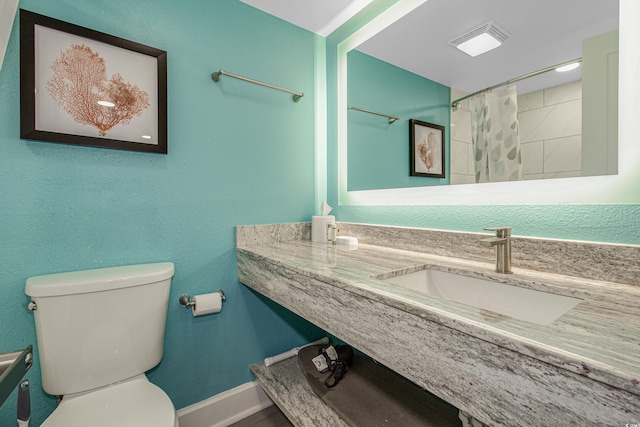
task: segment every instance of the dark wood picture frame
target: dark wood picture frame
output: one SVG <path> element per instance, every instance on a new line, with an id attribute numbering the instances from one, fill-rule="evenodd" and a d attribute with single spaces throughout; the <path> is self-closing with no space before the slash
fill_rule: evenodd
<path id="1" fill-rule="evenodd" d="M 415 176 L 435 178 L 445 178 L 445 127 L 438 125 L 414 119 L 409 120 L 410 132 L 410 176 Z"/>
<path id="2" fill-rule="evenodd" d="M 167 154 L 167 53 L 162 50 L 20 9 L 20 88 L 21 138 L 76 145 Z M 80 83 L 68 79 L 70 75 L 79 79 Z M 96 98 L 101 106 L 96 107 Z"/>

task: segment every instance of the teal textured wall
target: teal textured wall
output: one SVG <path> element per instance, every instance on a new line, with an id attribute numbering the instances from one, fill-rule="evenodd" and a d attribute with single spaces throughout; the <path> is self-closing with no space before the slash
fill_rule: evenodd
<path id="1" fill-rule="evenodd" d="M 386 118 L 353 110 L 348 111 L 348 190 L 361 190 L 421 186 L 448 185 L 450 175 L 449 163 L 450 113 L 450 89 L 442 85 L 353 49 L 348 55 L 348 104 L 358 107 L 399 117 L 401 118 L 390 125 Z M 409 175 L 410 167 L 410 136 L 409 119 L 416 119 L 445 127 L 445 179 L 435 178 L 413 177 Z"/>
<path id="2" fill-rule="evenodd" d="M 163 361 L 148 376 L 168 393 L 178 409 L 252 380 L 248 365 L 321 336 L 322 332 L 296 316 L 248 290 L 237 282 L 234 225 L 304 221 L 314 213 L 314 112 L 315 35 L 249 7 L 236 0 L 193 0 L 186 4 L 169 0 L 22 0 L 21 8 L 168 51 L 168 156 L 19 140 L 19 32 L 16 18 L 0 78 L 0 265 L 0 353 L 36 344 L 33 316 L 26 308 L 24 281 L 30 276 L 72 270 L 161 261 L 174 261 L 176 270 L 171 293 Z M 195 318 L 177 303 L 180 293 L 195 295 L 222 289 L 228 297 L 221 314 Z M 289 95 L 229 78 L 214 84 L 209 75 L 220 68 L 306 93 L 301 103 L 293 103 Z M 26 376 L 32 381 L 33 425 L 38 426 L 55 407 L 55 399 L 41 391 L 38 363 Z M 15 393 L 0 410 L 0 426 L 15 425 Z"/>

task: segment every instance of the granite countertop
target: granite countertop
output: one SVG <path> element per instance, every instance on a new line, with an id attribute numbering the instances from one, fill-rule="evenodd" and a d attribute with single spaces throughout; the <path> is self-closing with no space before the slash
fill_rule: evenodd
<path id="1" fill-rule="evenodd" d="M 592 280 L 515 268 L 510 275 L 495 273 L 491 264 L 379 246 L 361 244 L 354 251 L 343 245 L 332 246 L 304 240 L 295 240 L 237 246 L 238 251 L 293 272 L 305 275 L 344 290 L 385 304 L 503 347 L 640 396 L 640 286 Z M 544 326 L 515 319 L 437 297 L 427 295 L 386 282 L 374 277 L 389 277 L 402 271 L 419 269 L 425 267 L 493 280 L 498 282 L 581 298 L 583 301 L 549 325 Z"/>

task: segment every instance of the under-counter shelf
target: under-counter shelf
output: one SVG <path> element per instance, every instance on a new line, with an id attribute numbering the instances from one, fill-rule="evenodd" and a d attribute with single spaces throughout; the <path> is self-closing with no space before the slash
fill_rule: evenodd
<path id="1" fill-rule="evenodd" d="M 334 388 L 327 388 L 324 383 L 326 375 L 317 372 L 311 358 L 318 352 L 315 347 L 302 349 L 299 357 L 290 358 L 268 367 L 263 364 L 252 365 L 251 369 L 263 389 L 295 426 L 328 426 L 418 425 L 428 427 L 459 427 L 461 423 L 457 409 L 392 371 L 370 359 L 357 354 L 343 381 Z"/>
<path id="2" fill-rule="evenodd" d="M 267 367 L 263 363 L 251 365 L 250 369 L 254 374 L 258 383 L 268 395 L 294 425 L 298 427 L 320 427 L 325 426 L 348 427 L 346 423 L 340 419 L 338 415 L 315 394 L 308 383 L 298 363 L 297 358 L 293 357 Z"/>

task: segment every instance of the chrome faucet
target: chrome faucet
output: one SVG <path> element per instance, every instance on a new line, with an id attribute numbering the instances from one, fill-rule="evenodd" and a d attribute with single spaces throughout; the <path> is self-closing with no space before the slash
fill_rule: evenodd
<path id="1" fill-rule="evenodd" d="M 495 271 L 501 273 L 507 274 L 512 273 L 511 268 L 511 231 L 510 227 L 500 227 L 496 228 L 485 228 L 484 230 L 496 232 L 496 236 L 480 240 L 480 245 L 491 247 L 496 246 L 496 264 Z"/>

